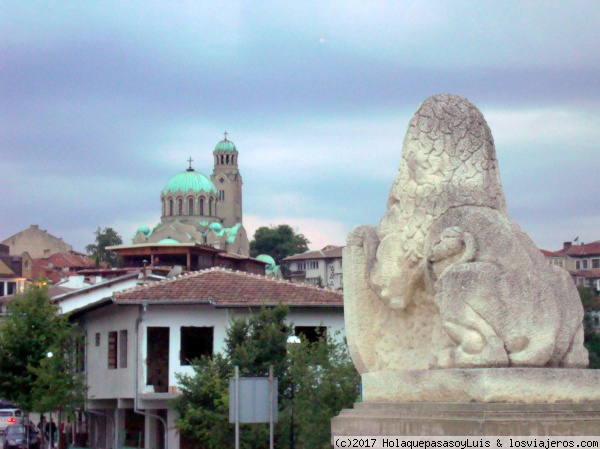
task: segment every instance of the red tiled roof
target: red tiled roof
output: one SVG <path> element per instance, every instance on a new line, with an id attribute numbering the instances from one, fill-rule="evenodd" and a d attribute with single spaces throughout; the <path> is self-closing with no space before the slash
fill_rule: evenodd
<path id="1" fill-rule="evenodd" d="M 558 252 L 548 251 L 549 250 L 540 249 L 540 250 L 545 257 L 558 257 L 562 258 L 566 257 L 566 255 Z"/>
<path id="2" fill-rule="evenodd" d="M 572 273 L 572 275 L 579 277 L 590 278 L 600 278 L 600 269 L 596 269 L 592 268 L 594 269 L 584 270 L 579 270 Z"/>
<path id="3" fill-rule="evenodd" d="M 600 240 L 586 244 L 577 245 L 577 244 L 573 245 L 567 249 L 559 250 L 560 253 L 572 256 L 585 256 L 600 255 Z"/>
<path id="4" fill-rule="evenodd" d="M 61 252 L 53 254 L 46 259 L 47 263 L 52 263 L 54 267 L 61 268 L 67 267 L 74 268 L 91 268 L 96 266 L 94 260 L 80 253 L 72 252 Z"/>
<path id="5" fill-rule="evenodd" d="M 289 306 L 320 306 L 343 307 L 343 295 L 340 291 L 318 287 L 308 284 L 301 284 L 243 272 L 227 270 L 222 268 L 212 268 L 205 270 L 186 274 L 170 279 L 114 293 L 115 302 L 119 304 L 136 303 L 143 300 L 162 302 L 190 302 L 207 301 L 213 303 L 218 307 L 259 306 L 263 304 L 274 305 L 279 302 Z"/>
<path id="6" fill-rule="evenodd" d="M 283 261 L 300 260 L 316 259 L 335 258 L 341 258 L 344 246 L 339 246 L 329 245 L 320 250 L 310 251 L 300 254 L 293 255 L 283 259 Z"/>

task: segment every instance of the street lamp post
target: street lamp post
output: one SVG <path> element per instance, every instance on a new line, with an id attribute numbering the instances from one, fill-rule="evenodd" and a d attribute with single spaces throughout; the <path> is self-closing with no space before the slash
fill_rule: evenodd
<path id="1" fill-rule="evenodd" d="M 294 449 L 294 405 L 295 385 L 292 370 L 290 370 L 290 375 L 291 383 L 290 381 L 291 391 L 290 397 L 291 401 L 290 428 L 290 433 L 289 437 L 290 441 L 290 449 Z M 293 367 L 293 357 L 290 348 L 291 345 L 300 343 L 301 341 L 297 336 L 293 335 L 287 338 L 288 348 L 288 352 L 291 356 L 290 358 L 291 362 L 290 366 Z"/>
<path id="2" fill-rule="evenodd" d="M 50 423 L 52 422 L 52 413 L 51 409 L 49 413 L 50 421 L 46 424 L 46 428 L 47 426 L 49 430 L 48 447 L 50 449 L 52 449 L 52 427 Z M 52 350 L 47 352 L 47 357 L 52 359 L 53 355 Z M 41 431 L 45 436 L 45 429 L 41 429 Z"/>

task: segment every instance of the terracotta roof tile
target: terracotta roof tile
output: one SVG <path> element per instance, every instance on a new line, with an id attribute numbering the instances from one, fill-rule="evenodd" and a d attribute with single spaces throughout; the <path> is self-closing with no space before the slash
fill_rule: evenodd
<path id="1" fill-rule="evenodd" d="M 572 275 L 579 277 L 590 278 L 600 278 L 600 269 L 596 269 L 592 268 L 593 269 L 585 270 L 579 270 L 572 273 Z"/>
<path id="2" fill-rule="evenodd" d="M 565 258 L 566 256 L 567 255 L 558 252 L 550 251 L 542 249 L 540 249 L 540 250 L 545 257 L 556 257 Z"/>
<path id="3" fill-rule="evenodd" d="M 115 301 L 119 304 L 125 304 L 144 300 L 160 302 L 190 302 L 207 301 L 213 303 L 217 306 L 229 307 L 271 305 L 280 302 L 289 306 L 320 306 L 343 307 L 343 295 L 340 291 L 318 287 L 308 284 L 302 284 L 285 281 L 259 275 L 219 268 L 213 268 L 205 270 L 182 275 L 173 278 L 114 293 Z"/>
<path id="4" fill-rule="evenodd" d="M 568 249 L 564 249 L 559 251 L 558 252 L 572 256 L 600 255 L 600 240 L 586 244 L 576 245 L 571 245 Z"/>

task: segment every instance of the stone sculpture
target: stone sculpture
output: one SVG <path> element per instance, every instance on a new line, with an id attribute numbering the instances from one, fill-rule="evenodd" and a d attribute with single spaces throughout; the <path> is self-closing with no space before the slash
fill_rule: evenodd
<path id="1" fill-rule="evenodd" d="M 390 192 L 386 212 L 378 227 L 362 226 L 351 233 L 344 251 L 346 330 L 352 357 L 361 374 L 373 373 L 411 371 L 411 375 L 443 369 L 520 368 L 582 368 L 588 365 L 588 355 L 583 345 L 583 311 L 578 294 L 567 272 L 548 263 L 532 241 L 507 214 L 492 134 L 481 112 L 463 97 L 443 94 L 430 97 L 420 106 L 410 122 L 404 142 L 399 172 Z"/>

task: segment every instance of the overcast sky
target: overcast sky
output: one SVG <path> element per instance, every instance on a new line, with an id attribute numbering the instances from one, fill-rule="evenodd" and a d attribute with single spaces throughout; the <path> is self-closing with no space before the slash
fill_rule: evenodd
<path id="1" fill-rule="evenodd" d="M 542 249 L 559 249 L 565 240 L 600 240 L 599 150 L 600 142 L 600 1 L 585 1 L 429 1 L 425 0 L 335 1 L 105 1 L 25 1 L 0 1 L 0 193 L 0 241 L 35 223 L 82 251 L 98 226 L 116 228 L 127 244 L 139 224 L 153 226 L 160 220 L 160 192 L 170 178 L 186 168 L 190 155 L 197 170 L 209 176 L 212 170 L 212 151 L 226 130 L 237 147 L 244 184 L 244 222 L 250 237 L 258 226 L 288 222 L 308 237 L 314 250 L 328 244 L 344 244 L 347 233 L 357 225 L 379 223 L 399 163 L 402 142 L 409 119 L 427 95 L 453 93 L 469 98 L 484 114 L 494 135 L 509 212 Z"/>

